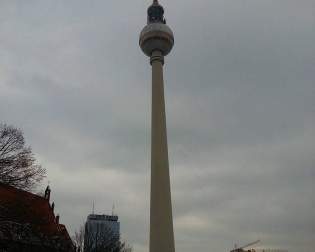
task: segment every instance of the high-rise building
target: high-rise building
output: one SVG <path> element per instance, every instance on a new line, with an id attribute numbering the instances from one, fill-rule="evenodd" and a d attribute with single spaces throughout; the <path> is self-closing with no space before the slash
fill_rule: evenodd
<path id="1" fill-rule="evenodd" d="M 87 218 L 85 226 L 84 247 L 84 251 L 99 251 L 99 249 L 104 249 L 108 247 L 115 247 L 119 245 L 120 233 L 120 224 L 118 220 L 118 216 L 114 215 L 104 215 L 90 214 Z"/>
<path id="2" fill-rule="evenodd" d="M 139 42 L 141 48 L 145 55 L 149 56 L 152 67 L 152 108 L 151 153 L 151 178 L 150 211 L 150 252 L 175 252 L 172 213 L 168 153 L 166 124 L 163 74 L 164 56 L 169 54 L 174 44 L 174 38 L 172 30 L 166 24 L 164 17 L 164 8 L 159 4 L 157 0 L 154 0 L 152 5 L 148 8 L 147 15 L 147 24 L 141 32 Z"/>

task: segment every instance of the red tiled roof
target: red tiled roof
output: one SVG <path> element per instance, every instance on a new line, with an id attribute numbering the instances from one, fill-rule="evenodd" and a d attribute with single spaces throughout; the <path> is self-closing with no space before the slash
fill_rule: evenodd
<path id="1" fill-rule="evenodd" d="M 6 185 L 0 183 L 0 220 L 11 221 L 23 224 L 29 223 L 35 229 L 44 235 L 49 237 L 54 236 L 61 236 L 66 240 L 70 239 L 69 235 L 64 225 L 57 223 L 53 210 L 49 202 L 46 198 Z"/>

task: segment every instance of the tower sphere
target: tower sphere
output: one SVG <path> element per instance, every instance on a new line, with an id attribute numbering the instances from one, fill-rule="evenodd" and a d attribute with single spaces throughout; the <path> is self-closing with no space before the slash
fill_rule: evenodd
<path id="1" fill-rule="evenodd" d="M 153 51 L 160 51 L 164 57 L 170 52 L 174 44 L 174 36 L 172 31 L 168 25 L 167 27 L 164 17 L 164 11 L 163 7 L 156 2 L 158 1 L 154 1 L 152 5 L 148 9 L 148 23 L 143 29 L 140 34 L 139 44 L 142 50 L 146 55 L 150 57 Z"/>
<path id="2" fill-rule="evenodd" d="M 157 50 L 161 52 L 163 56 L 166 56 L 171 50 L 174 44 L 174 38 L 172 30 L 165 24 L 161 23 L 151 23 L 144 27 L 140 35 L 140 38 L 139 43 L 142 50 L 146 55 L 150 57 L 153 51 Z"/>

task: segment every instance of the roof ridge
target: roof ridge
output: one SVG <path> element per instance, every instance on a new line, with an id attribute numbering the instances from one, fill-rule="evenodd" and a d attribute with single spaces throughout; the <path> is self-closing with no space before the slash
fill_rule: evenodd
<path id="1" fill-rule="evenodd" d="M 27 191 L 13 186 L 11 185 L 6 184 L 2 182 L 0 182 L 0 186 L 6 187 L 10 189 L 12 189 L 16 191 L 24 193 L 32 196 L 35 197 L 45 200 L 46 200 L 43 196 Z"/>

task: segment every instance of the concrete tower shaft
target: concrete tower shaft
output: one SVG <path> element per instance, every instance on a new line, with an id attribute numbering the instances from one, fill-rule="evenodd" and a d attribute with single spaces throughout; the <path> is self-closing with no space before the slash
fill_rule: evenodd
<path id="1" fill-rule="evenodd" d="M 163 70 L 164 58 L 171 50 L 174 44 L 174 38 L 172 30 L 166 24 L 164 17 L 164 8 L 155 0 L 152 5 L 148 8 L 148 23 L 143 29 L 140 35 L 139 43 L 142 50 L 146 55 L 150 57 L 150 62 L 152 66 L 152 109 L 151 142 L 151 177 L 150 212 L 150 252 L 175 252 L 173 225 L 169 168 L 167 138 L 165 108 Z"/>
<path id="2" fill-rule="evenodd" d="M 152 73 L 152 104 L 151 155 L 151 187 L 150 210 L 150 252 L 175 252 L 172 213 L 171 193 L 170 184 L 169 166 L 168 155 L 167 137 L 164 92 L 163 71 L 162 55 L 160 51 L 156 51 L 151 55 Z"/>

